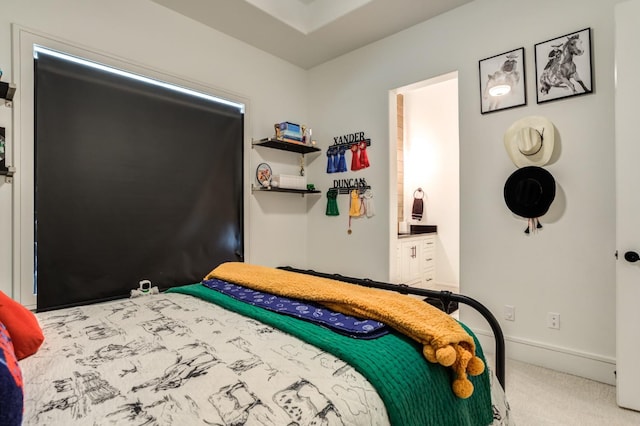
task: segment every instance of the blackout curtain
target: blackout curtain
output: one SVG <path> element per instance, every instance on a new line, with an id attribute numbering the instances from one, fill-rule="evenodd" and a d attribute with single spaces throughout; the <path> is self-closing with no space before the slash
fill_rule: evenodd
<path id="1" fill-rule="evenodd" d="M 243 112 L 238 108 L 180 93 L 40 53 L 35 62 L 35 231 L 37 302 L 39 311 L 129 296 L 140 280 L 147 279 L 161 289 L 200 281 L 206 273 L 223 261 L 243 260 Z"/>

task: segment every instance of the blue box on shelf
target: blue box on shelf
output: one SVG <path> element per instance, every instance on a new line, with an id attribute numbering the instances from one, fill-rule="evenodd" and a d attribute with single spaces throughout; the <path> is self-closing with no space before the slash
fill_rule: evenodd
<path id="1" fill-rule="evenodd" d="M 279 135 L 281 138 L 294 140 L 297 141 L 303 141 L 303 138 L 301 126 L 297 124 L 289 122 L 283 122 L 279 124 L 280 133 Z"/>

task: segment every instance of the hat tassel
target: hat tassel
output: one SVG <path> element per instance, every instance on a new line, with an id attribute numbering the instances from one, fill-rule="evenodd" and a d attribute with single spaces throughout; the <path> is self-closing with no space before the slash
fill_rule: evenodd
<path id="1" fill-rule="evenodd" d="M 544 228 L 543 227 L 541 223 L 540 223 L 538 218 L 529 218 L 528 221 L 528 225 L 524 232 L 525 234 L 529 234 L 533 231 L 534 232 L 538 229 Z"/>

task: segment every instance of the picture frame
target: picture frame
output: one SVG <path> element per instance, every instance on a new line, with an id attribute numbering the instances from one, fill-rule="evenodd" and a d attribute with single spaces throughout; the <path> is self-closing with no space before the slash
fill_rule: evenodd
<path id="1" fill-rule="evenodd" d="M 256 178 L 261 187 L 267 188 L 271 186 L 271 182 L 273 174 L 270 166 L 266 163 L 260 163 L 256 169 Z"/>
<path id="2" fill-rule="evenodd" d="M 481 113 L 484 114 L 526 105 L 525 51 L 524 46 L 516 49 L 493 56 L 479 61 L 479 70 Z"/>
<path id="3" fill-rule="evenodd" d="M 536 44 L 534 45 L 536 78 L 536 95 L 538 104 L 555 100 L 593 93 L 591 34 L 591 28 L 587 28 Z"/>

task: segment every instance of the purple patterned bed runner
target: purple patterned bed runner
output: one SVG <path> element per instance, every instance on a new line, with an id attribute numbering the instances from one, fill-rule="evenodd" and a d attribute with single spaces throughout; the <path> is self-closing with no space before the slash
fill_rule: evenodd
<path id="1" fill-rule="evenodd" d="M 299 300 L 253 290 L 243 286 L 217 279 L 203 280 L 203 285 L 235 299 L 268 310 L 294 317 L 324 326 L 337 332 L 354 338 L 371 339 L 385 335 L 389 332 L 388 327 L 381 322 L 365 319 L 360 319 L 330 310 L 319 305 Z"/>

